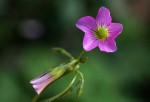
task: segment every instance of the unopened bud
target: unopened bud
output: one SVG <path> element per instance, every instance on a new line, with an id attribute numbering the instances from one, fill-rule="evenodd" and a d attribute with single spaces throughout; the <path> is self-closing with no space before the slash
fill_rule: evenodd
<path id="1" fill-rule="evenodd" d="M 84 57 L 80 59 L 80 63 L 85 63 L 88 59 L 88 57 Z"/>

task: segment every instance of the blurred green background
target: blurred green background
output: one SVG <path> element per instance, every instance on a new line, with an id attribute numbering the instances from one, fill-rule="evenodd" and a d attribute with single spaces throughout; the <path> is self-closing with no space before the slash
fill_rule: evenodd
<path id="1" fill-rule="evenodd" d="M 116 39 L 118 49 L 116 53 L 111 54 L 100 52 L 98 48 L 86 53 L 89 58 L 88 62 L 82 65 L 80 70 L 83 72 L 85 79 L 85 84 L 84 91 L 80 98 L 76 99 L 75 91 L 68 97 L 56 100 L 56 102 L 150 102 L 150 39 L 150 25 L 149 27 L 150 19 L 150 0 L 0 0 L 0 102 L 30 102 L 33 97 L 36 94 L 29 81 L 38 76 L 50 68 L 62 62 L 67 59 L 51 51 L 51 47 L 56 46 L 65 48 L 75 56 L 79 54 L 82 49 L 82 41 L 84 33 L 78 29 L 75 25 L 78 19 L 86 15 L 96 17 L 98 11 L 101 6 L 105 6 L 110 10 L 113 21 L 122 23 L 124 27 L 123 33 Z M 43 93 L 40 98 L 40 100 L 47 98 L 56 94 L 62 90 L 68 84 L 72 77 L 67 76 L 49 86 Z"/>

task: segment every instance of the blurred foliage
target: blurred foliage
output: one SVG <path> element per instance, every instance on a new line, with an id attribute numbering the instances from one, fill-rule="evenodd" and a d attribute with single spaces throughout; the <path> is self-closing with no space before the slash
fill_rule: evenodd
<path id="1" fill-rule="evenodd" d="M 150 51 L 149 40 L 150 36 L 149 32 L 150 4 L 149 0 L 74 0 L 1 0 L 0 1 L 0 70 L 0 102 L 30 102 L 34 95 L 36 94 L 33 89 L 30 83 L 30 80 L 38 76 L 50 68 L 52 68 L 67 59 L 56 54 L 51 51 L 51 47 L 56 46 L 65 48 L 75 56 L 82 50 L 82 44 L 83 32 L 77 29 L 75 25 L 77 20 L 81 17 L 89 15 L 96 17 L 98 10 L 101 6 L 105 6 L 109 8 L 114 22 L 121 22 L 124 26 L 124 32 L 116 39 L 118 50 L 116 53 L 111 54 L 100 52 L 98 48 L 84 55 L 90 57 L 86 64 L 81 65 L 80 70 L 84 73 L 85 81 L 85 85 L 83 95 L 77 100 L 74 91 L 71 96 L 56 100 L 56 102 L 64 101 L 65 102 L 150 102 L 150 56 L 149 49 Z M 45 90 L 40 98 L 40 100 L 54 95 L 63 89 L 68 84 L 72 77 L 73 76 L 65 76 L 65 77 L 52 84 Z"/>

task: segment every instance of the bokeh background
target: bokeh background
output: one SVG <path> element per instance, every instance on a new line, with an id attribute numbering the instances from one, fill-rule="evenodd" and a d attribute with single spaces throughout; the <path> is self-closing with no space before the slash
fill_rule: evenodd
<path id="1" fill-rule="evenodd" d="M 83 95 L 78 99 L 76 99 L 75 91 L 68 97 L 56 100 L 56 102 L 150 102 L 150 39 L 149 41 L 150 35 L 150 0 L 0 0 L 0 102 L 30 102 L 34 95 L 36 94 L 29 82 L 32 79 L 38 76 L 50 68 L 59 64 L 67 59 L 51 51 L 51 48 L 55 46 L 64 48 L 75 56 L 79 54 L 82 49 L 82 41 L 84 33 L 78 29 L 75 25 L 78 19 L 86 15 L 96 17 L 98 10 L 101 6 L 105 6 L 110 10 L 113 21 L 122 23 L 124 27 L 122 34 L 116 39 L 118 49 L 117 52 L 111 54 L 100 52 L 98 48 L 86 53 L 85 56 L 89 57 L 88 62 L 82 65 L 80 70 L 83 72 L 85 79 L 85 85 Z M 66 76 L 51 85 L 44 91 L 39 100 L 51 97 L 61 91 L 68 84 L 72 77 L 70 76 Z"/>

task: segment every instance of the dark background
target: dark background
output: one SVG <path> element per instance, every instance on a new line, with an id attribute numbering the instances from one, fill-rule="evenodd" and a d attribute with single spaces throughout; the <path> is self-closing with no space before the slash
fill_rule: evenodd
<path id="1" fill-rule="evenodd" d="M 56 102 L 127 102 L 150 102 L 150 39 L 149 41 L 150 35 L 150 1 L 148 0 L 0 0 L 0 102 L 30 102 L 34 95 L 36 94 L 29 81 L 38 76 L 50 68 L 61 63 L 66 59 L 51 51 L 52 46 L 63 47 L 75 56 L 77 56 L 82 50 L 82 41 L 84 33 L 78 29 L 75 25 L 78 19 L 86 15 L 96 17 L 98 11 L 101 6 L 105 6 L 110 10 L 113 21 L 122 23 L 124 27 L 122 34 L 116 39 L 118 49 L 117 52 L 111 54 L 102 52 L 97 48 L 85 54 L 90 58 L 85 64 L 81 65 L 80 69 L 83 73 L 85 78 L 85 84 L 84 91 L 80 98 L 76 99 L 75 91 L 68 97 L 56 100 Z M 68 84 L 72 76 L 68 76 L 49 86 L 43 93 L 40 98 L 40 100 L 51 97 L 61 91 Z"/>

